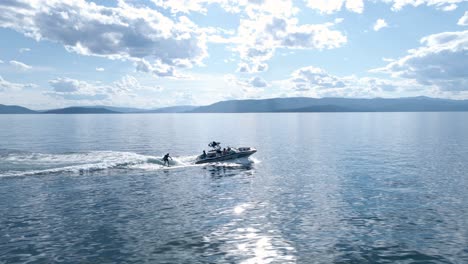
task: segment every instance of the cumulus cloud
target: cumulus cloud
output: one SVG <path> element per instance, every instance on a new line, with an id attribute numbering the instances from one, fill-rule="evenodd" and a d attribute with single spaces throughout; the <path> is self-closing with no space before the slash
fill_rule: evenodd
<path id="1" fill-rule="evenodd" d="M 192 1 L 184 0 L 179 1 L 159 0 L 152 0 L 153 3 L 178 15 L 194 12 L 207 13 L 209 5 L 216 5 L 228 12 L 241 13 L 238 27 L 235 31 L 216 28 L 204 28 L 208 41 L 218 43 L 229 44 L 231 49 L 239 53 L 240 60 L 237 71 L 247 73 L 255 73 L 265 71 L 269 68 L 266 62 L 272 58 L 278 48 L 293 49 L 331 49 L 341 47 L 347 40 L 343 33 L 331 27 L 343 20 L 339 19 L 335 23 L 313 24 L 300 24 L 295 15 L 299 12 L 293 1 L 287 0 L 251 0 L 245 1 L 223 0 L 196 0 Z M 349 0 L 345 2 L 348 9 L 357 11 L 363 8 L 362 0 Z M 142 63 L 138 68 L 143 71 L 152 71 Z"/>
<path id="2" fill-rule="evenodd" d="M 63 44 L 67 50 L 83 55 L 99 56 L 111 59 L 120 59 L 149 64 L 152 68 L 151 72 L 157 75 L 161 71 L 165 77 L 168 72 L 157 68 L 178 67 L 182 65 L 190 67 L 200 63 L 207 56 L 205 33 L 186 17 L 180 17 L 174 20 L 153 9 L 128 5 L 123 1 L 118 1 L 117 7 L 107 7 L 83 0 L 69 1 L 52 0 L 48 1 L 40 1 L 13 0 L 0 2 L 0 27 L 13 29 L 37 40 L 48 40 Z"/>
<path id="3" fill-rule="evenodd" d="M 12 60 L 8 63 L 14 67 L 19 70 L 24 71 L 32 69 L 32 66 L 26 64 L 18 61 Z"/>
<path id="4" fill-rule="evenodd" d="M 267 69 L 266 61 L 271 60 L 277 48 L 294 49 L 315 49 L 319 50 L 326 49 L 332 49 L 340 47 L 346 43 L 347 39 L 345 35 L 339 31 L 332 29 L 335 23 L 315 24 L 309 24 L 299 25 L 297 19 L 293 17 L 279 16 L 264 14 L 260 14 L 253 18 L 241 19 L 237 35 L 234 41 L 237 45 L 235 50 L 239 52 L 241 60 L 238 71 L 243 72 L 260 72 Z"/>
<path id="5" fill-rule="evenodd" d="M 267 82 L 262 78 L 258 76 L 254 77 L 253 77 L 249 80 L 249 84 L 254 87 L 264 87 L 268 86 Z"/>
<path id="6" fill-rule="evenodd" d="M 274 6 L 274 0 L 250 0 L 246 1 L 224 0 L 180 0 L 176 1 L 170 0 L 152 0 L 153 3 L 158 6 L 169 10 L 173 13 L 180 13 L 187 14 L 191 12 L 196 12 L 204 14 L 207 14 L 209 5 L 217 5 L 224 9 L 225 11 L 233 13 L 238 13 L 253 6 L 260 6 L 265 3 L 271 6 Z M 307 6 L 312 9 L 316 10 L 323 14 L 332 14 L 345 9 L 349 11 L 361 14 L 364 9 L 364 0 L 304 0 Z M 449 11 L 455 10 L 458 6 L 456 5 L 467 1 L 465 0 L 379 0 L 392 5 L 392 10 L 397 11 L 408 5 L 416 7 L 422 5 L 433 6 L 440 10 Z M 280 6 L 278 10 L 282 9 Z"/>
<path id="7" fill-rule="evenodd" d="M 305 91 L 313 89 L 343 88 L 345 86 L 344 82 L 337 77 L 329 74 L 322 69 L 311 66 L 301 68 L 293 72 L 291 76 L 291 81 L 295 90 L 301 91 Z"/>
<path id="8" fill-rule="evenodd" d="M 143 59 L 143 60 L 137 62 L 136 65 L 136 70 L 140 72 L 152 73 L 152 74 L 163 77 L 173 76 L 175 75 L 174 71 L 175 71 L 173 66 L 168 65 L 158 62 L 154 65 Z"/>
<path id="9" fill-rule="evenodd" d="M 253 77 L 249 79 L 239 78 L 232 74 L 228 74 L 224 76 L 224 82 L 226 83 L 226 87 L 230 87 L 231 92 L 224 95 L 224 100 L 233 99 L 248 99 L 261 98 L 265 90 L 265 88 L 269 86 L 267 82 L 262 78 L 258 76 L 257 77 Z"/>
<path id="10" fill-rule="evenodd" d="M 37 86 L 33 84 L 27 84 L 15 83 L 7 81 L 1 76 L 0 77 L 0 92 L 17 91 L 19 91 L 28 88 L 33 88 Z"/>
<path id="11" fill-rule="evenodd" d="M 468 11 L 466 11 L 463 16 L 459 19 L 457 24 L 461 26 L 468 26 Z"/>
<path id="12" fill-rule="evenodd" d="M 183 13 L 187 14 L 191 12 L 196 12 L 206 14 L 208 10 L 207 7 L 208 5 L 216 3 L 221 4 L 227 3 L 229 1 L 217 0 L 180 0 L 176 1 L 170 0 L 151 0 L 155 5 L 161 7 L 165 9 L 169 9 L 173 13 Z"/>
<path id="13" fill-rule="evenodd" d="M 53 91 L 45 94 L 56 97 L 60 97 L 69 100 L 102 100 L 108 98 L 108 94 L 106 92 L 107 87 L 98 86 L 87 82 L 69 78 L 57 78 L 48 82 L 53 87 Z"/>
<path id="14" fill-rule="evenodd" d="M 19 51 L 21 53 L 28 52 L 32 50 L 29 48 L 20 48 Z"/>
<path id="15" fill-rule="evenodd" d="M 373 27 L 374 31 L 378 31 L 383 28 L 388 27 L 388 25 L 384 19 L 377 19 L 377 21 L 375 23 Z"/>
<path id="16" fill-rule="evenodd" d="M 259 12 L 265 12 L 276 15 L 281 14 L 288 14 L 297 13 L 298 9 L 293 7 L 290 0 L 246 0 L 242 1 L 234 0 L 176 0 L 178 1 L 170 0 L 151 0 L 156 6 L 168 9 L 175 14 L 187 14 L 191 12 L 196 12 L 204 14 L 208 13 L 208 6 L 212 5 L 216 5 L 230 13 L 236 13 L 245 12 L 249 17 Z"/>
<path id="17" fill-rule="evenodd" d="M 152 0 L 153 3 L 158 6 L 163 8 L 168 9 L 173 13 L 183 13 L 187 14 L 191 12 L 196 12 L 206 14 L 208 10 L 207 7 L 212 4 L 217 4 L 224 8 L 224 9 L 228 10 L 232 12 L 239 12 L 238 6 L 240 5 L 236 1 L 228 0 L 176 0 L 178 1 L 170 0 Z"/>
<path id="18" fill-rule="evenodd" d="M 138 90 L 149 90 L 158 91 L 162 89 L 158 86 L 154 87 L 143 86 L 135 77 L 127 75 L 123 77 L 119 80 L 109 84 L 103 84 L 99 82 L 90 82 L 64 77 L 57 78 L 49 81 L 49 83 L 53 90 L 45 93 L 47 95 L 62 98 L 68 100 L 83 100 L 94 101 L 111 100 L 116 96 L 135 97 L 134 92 Z"/>
<path id="19" fill-rule="evenodd" d="M 441 8 L 441 10 L 446 11 L 451 11 L 455 10 L 458 6 L 455 4 L 449 4 L 451 5 L 447 5 Z"/>
<path id="20" fill-rule="evenodd" d="M 368 77 L 357 77 L 353 75 L 349 76 L 337 76 L 329 73 L 323 69 L 312 66 L 308 66 L 295 70 L 288 79 L 277 81 L 277 85 L 286 89 L 286 93 L 291 90 L 295 95 L 302 96 L 325 97 L 365 97 L 369 98 L 373 97 L 382 96 L 397 91 L 414 89 L 421 86 L 416 83 L 408 80 L 397 80 Z"/>
<path id="21" fill-rule="evenodd" d="M 173 104 L 178 105 L 195 105 L 195 99 L 192 93 L 188 92 L 176 92 L 173 97 Z"/>
<path id="22" fill-rule="evenodd" d="M 96 70 L 96 71 L 101 72 L 105 71 L 105 69 L 101 67 L 97 67 Z"/>
<path id="23" fill-rule="evenodd" d="M 231 74 L 227 74 L 226 76 L 225 74 L 225 82 L 226 82 L 232 85 L 239 86 L 247 88 L 264 88 L 269 86 L 269 85 L 266 80 L 259 76 L 252 77 L 248 79 L 237 78 L 236 76 Z"/>
<path id="24" fill-rule="evenodd" d="M 249 73 L 262 72 L 267 70 L 268 68 L 268 64 L 260 62 L 254 62 L 251 64 L 243 62 L 242 62 L 238 64 L 238 66 L 237 71 L 243 73 Z"/>
<path id="25" fill-rule="evenodd" d="M 364 8 L 364 0 L 305 0 L 307 6 L 312 9 L 316 10 L 323 14 L 332 14 L 340 11 L 346 8 L 348 10 L 359 14 L 363 12 Z M 457 4 L 467 1 L 465 0 L 379 0 L 392 5 L 392 10 L 398 11 L 408 5 L 416 7 L 421 5 L 432 6 L 440 10 L 446 11 L 450 11 L 454 10 L 458 7 Z"/>
<path id="26" fill-rule="evenodd" d="M 207 10 L 206 6 L 209 2 L 205 0 L 201 1 L 197 0 L 183 0 L 179 1 L 161 0 L 152 0 L 153 3 L 158 6 L 163 8 L 168 9 L 173 13 L 184 13 L 197 12 L 206 14 Z"/>
<path id="27" fill-rule="evenodd" d="M 378 72 L 391 74 L 391 76 L 416 80 L 419 84 L 429 86 L 434 86 L 443 91 L 464 91 L 468 90 L 468 30 L 457 32 L 445 32 L 427 36 L 421 39 L 422 46 L 408 51 L 408 55 L 391 62 L 384 67 L 372 70 L 372 72 Z"/>
<path id="28" fill-rule="evenodd" d="M 79 91 L 80 89 L 82 90 L 91 86 L 91 85 L 85 82 L 76 80 L 75 79 L 65 78 L 59 78 L 49 81 L 50 85 L 53 87 L 55 92 L 64 93 L 71 93 Z"/>
<path id="29" fill-rule="evenodd" d="M 384 57 L 381 59 L 385 62 L 392 62 L 396 60 L 392 58 L 388 58 Z"/>
<path id="30" fill-rule="evenodd" d="M 118 81 L 115 82 L 111 85 L 113 86 L 115 90 L 120 91 L 131 92 L 139 90 L 157 91 L 161 91 L 163 88 L 159 86 L 146 86 L 142 84 L 138 80 L 138 79 L 133 76 L 129 75 L 127 75 L 123 77 Z"/>
<path id="31" fill-rule="evenodd" d="M 391 3 L 392 5 L 392 10 L 397 11 L 408 5 L 410 5 L 416 7 L 422 5 L 433 6 L 441 10 L 448 11 L 453 10 L 457 8 L 456 4 L 461 3 L 467 1 L 465 0 L 383 0 L 384 2 Z"/>
<path id="32" fill-rule="evenodd" d="M 343 8 L 341 7 L 346 7 L 347 10 L 358 13 L 362 13 L 364 8 L 364 1 L 362 0 L 306 0 L 306 3 L 308 7 L 312 9 L 317 10 L 321 13 L 327 14 L 331 14 L 339 11 Z"/>

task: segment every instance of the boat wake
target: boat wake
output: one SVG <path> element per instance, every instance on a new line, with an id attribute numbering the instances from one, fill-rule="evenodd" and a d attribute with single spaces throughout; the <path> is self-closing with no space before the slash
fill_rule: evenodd
<path id="1" fill-rule="evenodd" d="M 127 170 L 151 171 L 177 169 L 189 167 L 219 166 L 228 167 L 239 167 L 255 163 L 255 160 L 242 159 L 225 162 L 206 164 L 195 164 L 196 156 L 186 156 L 174 157 L 170 162 L 170 167 L 164 166 L 160 156 L 143 155 L 131 152 L 103 151 L 97 151 L 77 153 L 51 154 L 20 152 L 10 151 L 8 152 L 0 152 L 0 177 L 26 176 L 56 174 L 62 173 L 83 174 L 114 169 Z"/>

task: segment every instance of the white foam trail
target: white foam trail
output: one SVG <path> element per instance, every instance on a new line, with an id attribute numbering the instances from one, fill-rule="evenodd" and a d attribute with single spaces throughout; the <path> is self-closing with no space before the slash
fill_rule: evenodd
<path id="1" fill-rule="evenodd" d="M 250 161 L 251 161 L 255 164 L 258 164 L 262 162 L 258 159 L 254 157 L 249 157 Z"/>
<path id="2" fill-rule="evenodd" d="M 11 168 L 17 168 L 26 167 L 31 169 L 21 170 L 11 170 L 0 173 L 0 177 L 26 176 L 35 175 L 43 175 L 59 173 L 86 173 L 103 170 L 112 169 L 131 169 L 147 171 L 174 169 L 199 166 L 241 167 L 247 164 L 257 163 L 257 161 L 244 158 L 232 161 L 226 161 L 217 163 L 201 164 L 195 164 L 196 156 L 187 156 L 175 157 L 169 162 L 170 167 L 164 166 L 161 157 L 145 155 L 130 152 L 99 151 L 79 153 L 55 154 L 31 153 L 13 153 L 0 157 L 0 164 L 5 164 Z"/>
<path id="3" fill-rule="evenodd" d="M 187 167 L 196 166 L 195 162 L 196 156 L 186 156 L 184 157 L 173 157 L 169 162 L 169 166 L 165 166 L 164 163 L 161 158 L 149 158 L 146 163 L 134 164 L 130 166 L 128 168 L 149 171 L 164 169 L 169 169 L 182 168 Z"/>
<path id="4" fill-rule="evenodd" d="M 44 154 L 40 153 L 18 154 L 11 154 L 1 159 L 0 162 L 7 164 L 11 167 L 25 165 L 34 169 L 23 171 L 10 171 L 0 174 L 4 177 L 19 176 L 40 175 L 58 173 L 62 172 L 77 173 L 91 172 L 105 169 L 125 167 L 134 164 L 146 163 L 151 156 L 147 156 L 129 152 L 97 151 L 95 152 L 60 154 Z"/>

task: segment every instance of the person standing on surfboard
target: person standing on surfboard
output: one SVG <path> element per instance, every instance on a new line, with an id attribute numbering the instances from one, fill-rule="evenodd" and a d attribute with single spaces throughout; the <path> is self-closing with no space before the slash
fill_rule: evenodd
<path id="1" fill-rule="evenodd" d="M 168 152 L 162 159 L 163 161 L 163 166 L 166 165 L 169 167 L 169 159 L 173 160 L 172 159 L 172 156 L 171 158 Z"/>

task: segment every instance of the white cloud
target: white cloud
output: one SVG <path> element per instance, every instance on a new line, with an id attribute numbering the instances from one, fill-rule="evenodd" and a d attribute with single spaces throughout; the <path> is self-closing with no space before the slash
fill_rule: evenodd
<path id="1" fill-rule="evenodd" d="M 260 77 L 255 77 L 248 79 L 240 79 L 235 76 L 231 74 L 224 75 L 224 81 L 227 87 L 231 88 L 231 92 L 223 97 L 225 100 L 230 99 L 248 99 L 261 98 L 264 92 L 264 88 L 268 86 L 265 80 Z"/>
<path id="2" fill-rule="evenodd" d="M 19 51 L 21 53 L 28 52 L 32 50 L 29 48 L 20 48 Z"/>
<path id="3" fill-rule="evenodd" d="M 301 91 L 305 91 L 313 89 L 322 89 L 337 88 L 341 88 L 345 87 L 345 83 L 337 77 L 329 74 L 323 70 L 312 66 L 301 68 L 295 71 L 291 75 L 291 81 L 295 90 Z"/>
<path id="4" fill-rule="evenodd" d="M 17 91 L 15 92 L 28 88 L 35 88 L 36 86 L 37 85 L 31 84 L 27 84 L 15 83 L 7 81 L 1 76 L 0 77 L 0 92 Z"/>
<path id="5" fill-rule="evenodd" d="M 140 72 L 152 73 L 154 75 L 162 77 L 175 76 L 175 70 L 173 66 L 171 66 L 158 62 L 157 63 L 153 65 L 145 60 L 143 58 L 142 60 L 137 62 L 136 65 L 136 70 Z"/>
<path id="6" fill-rule="evenodd" d="M 259 76 L 252 77 L 248 79 L 240 79 L 235 76 L 231 74 L 226 74 L 224 80 L 225 78 L 225 81 L 233 85 L 235 85 L 247 88 L 264 88 L 269 86 L 269 85 L 266 80 Z"/>
<path id="7" fill-rule="evenodd" d="M 96 71 L 101 72 L 105 71 L 105 69 L 101 67 L 97 67 L 96 70 Z"/>
<path id="8" fill-rule="evenodd" d="M 455 4 L 449 4 L 451 5 L 447 5 L 441 8 L 442 11 L 451 11 L 455 10 L 458 6 Z"/>
<path id="9" fill-rule="evenodd" d="M 359 14 L 363 13 L 364 7 L 364 1 L 362 0 L 347 0 L 346 3 L 346 8 L 350 11 L 352 11 Z"/>
<path id="10" fill-rule="evenodd" d="M 364 8 L 364 1 L 362 0 L 306 0 L 306 3 L 309 8 L 317 10 L 321 13 L 327 14 L 331 14 L 337 12 L 341 10 L 343 6 L 345 6 L 347 10 L 358 13 L 362 13 Z"/>
<path id="11" fill-rule="evenodd" d="M 110 96 L 105 91 L 109 88 L 74 79 L 66 78 L 58 78 L 53 80 L 49 81 L 49 83 L 53 88 L 53 92 L 46 92 L 47 95 L 55 97 L 59 97 L 68 100 L 88 100 L 92 101 L 97 100 L 97 101 L 106 99 Z"/>
<path id="12" fill-rule="evenodd" d="M 202 13 L 206 14 L 207 10 L 205 6 L 205 1 L 190 1 L 182 0 L 178 1 L 160 0 L 152 0 L 153 3 L 158 6 L 166 9 L 170 9 L 172 13 L 189 13 L 193 11 Z"/>
<path id="13" fill-rule="evenodd" d="M 374 31 L 378 31 L 383 28 L 388 27 L 388 25 L 384 19 L 377 19 L 377 21 L 375 23 L 373 27 Z"/>
<path id="14" fill-rule="evenodd" d="M 468 91 L 468 30 L 457 32 L 446 32 L 430 35 L 421 39 L 422 46 L 415 49 L 409 50 L 407 55 L 386 65 L 385 67 L 372 70 L 374 72 L 388 73 L 395 77 L 405 78 L 415 80 L 421 85 L 437 87 L 440 91 Z"/>
<path id="15" fill-rule="evenodd" d="M 3 64 L 5 62 L 2 60 L 0 60 L 0 64 Z"/>
<path id="16" fill-rule="evenodd" d="M 268 64 L 260 62 L 254 62 L 250 64 L 248 63 L 242 62 L 238 64 L 238 66 L 237 71 L 243 73 L 253 73 L 266 71 L 268 68 Z"/>
<path id="17" fill-rule="evenodd" d="M 332 49 L 340 47 L 347 42 L 347 38 L 339 31 L 332 29 L 334 23 L 317 24 L 315 25 L 311 24 L 299 25 L 296 18 L 266 15 L 258 14 L 255 19 L 241 19 L 237 35 L 233 41 L 238 45 L 234 49 L 239 52 L 241 60 L 238 71 L 243 72 L 259 72 L 267 69 L 265 62 L 271 59 L 278 48 L 295 49 Z"/>
<path id="18" fill-rule="evenodd" d="M 285 14 L 290 15 L 299 11 L 297 8 L 293 8 L 292 1 L 288 0 L 240 0 L 242 1 L 234 0 L 158 0 L 151 0 L 156 6 L 168 9 L 175 14 L 187 14 L 191 12 L 196 12 L 204 14 L 207 14 L 209 5 L 216 5 L 222 8 L 227 12 L 232 13 L 239 13 L 243 12 L 248 16 L 253 17 L 255 14 L 260 12 L 275 15 Z"/>
<path id="19" fill-rule="evenodd" d="M 336 18 L 334 21 L 335 24 L 338 24 L 343 22 L 344 20 L 344 18 Z"/>
<path id="20" fill-rule="evenodd" d="M 307 6 L 312 9 L 318 10 L 322 13 L 330 14 L 341 10 L 344 0 L 310 0 L 308 1 L 307 2 Z"/>
<path id="21" fill-rule="evenodd" d="M 64 78 L 59 78 L 49 81 L 50 85 L 53 87 L 55 92 L 64 93 L 69 93 L 76 92 L 91 85 L 87 83 L 82 81 L 74 80 L 76 79 Z"/>
<path id="22" fill-rule="evenodd" d="M 315 24 L 300 24 L 295 16 L 300 10 L 294 6 L 294 2 L 289 0 L 247 0 L 243 1 L 225 0 L 196 0 L 192 1 L 182 0 L 178 1 L 160 0 L 152 0 L 157 6 L 171 10 L 171 12 L 179 15 L 192 12 L 207 13 L 209 5 L 218 5 L 227 12 L 240 13 L 239 25 L 236 31 L 216 28 L 205 28 L 204 32 L 208 35 L 209 42 L 228 44 L 230 49 L 239 53 L 240 60 L 237 71 L 249 73 L 262 72 L 268 69 L 266 62 L 272 58 L 278 48 L 293 49 L 330 49 L 341 47 L 347 40 L 343 33 L 331 28 L 343 19 L 337 19 L 335 23 Z M 362 7 L 362 0 L 348 0 L 346 4 L 348 9 L 359 11 Z M 152 71 L 144 65 L 139 65 L 139 71 Z"/>
<path id="23" fill-rule="evenodd" d="M 349 11 L 355 12 L 360 14 L 363 13 L 364 7 L 364 0 L 304 0 L 309 8 L 316 10 L 323 14 L 332 14 L 340 11 L 345 8 Z M 379 0 L 392 5 L 392 10 L 397 11 L 408 5 L 416 7 L 422 5 L 433 6 L 440 10 L 447 11 L 453 11 L 458 7 L 457 4 L 464 2 L 467 0 Z"/>
<path id="24" fill-rule="evenodd" d="M 175 0 L 177 1 L 171 0 L 152 0 L 153 3 L 158 6 L 163 8 L 168 9 L 173 13 L 183 13 L 187 14 L 191 12 L 196 12 L 206 14 L 208 11 L 207 7 L 212 4 L 217 4 L 224 8 L 225 10 L 233 12 L 238 12 L 240 3 L 236 3 L 236 1 L 224 0 Z"/>
<path id="25" fill-rule="evenodd" d="M 367 98 L 387 96 L 394 94 L 401 91 L 408 91 L 418 89 L 420 90 L 424 88 L 414 81 L 408 80 L 398 80 L 368 77 L 344 76 L 340 77 L 329 73 L 322 69 L 312 66 L 308 66 L 296 70 L 292 73 L 289 78 L 285 80 L 275 81 L 275 85 L 282 87 L 285 93 L 289 96 L 293 95 L 297 96 L 328 97 L 354 97 Z"/>
<path id="26" fill-rule="evenodd" d="M 199 64 L 207 56 L 206 47 L 206 34 L 186 17 L 180 17 L 175 20 L 169 18 L 153 9 L 128 5 L 123 1 L 118 1 L 117 7 L 106 7 L 82 0 L 70 1 L 62 1 L 58 0 L 42 1 L 10 0 L 12 1 L 0 2 L 0 26 L 13 29 L 39 41 L 44 39 L 63 44 L 67 50 L 83 55 L 91 55 L 114 59 L 130 60 L 138 63 L 145 62 L 150 64 L 155 74 L 159 72 L 158 67 L 168 67 L 191 66 Z"/>
<path id="27" fill-rule="evenodd" d="M 457 24 L 461 26 L 468 26 L 468 11 L 466 11 L 463 16 L 459 19 Z"/>
<path id="28" fill-rule="evenodd" d="M 211 3 L 214 3 L 215 1 L 197 0 L 176 0 L 178 1 L 170 0 L 152 0 L 153 3 L 158 6 L 163 8 L 168 9 L 173 13 L 184 13 L 197 12 L 205 14 L 207 13 L 207 5 Z M 217 1 L 218 2 L 223 2 L 221 1 Z"/>
<path id="29" fill-rule="evenodd" d="M 456 9 L 458 3 L 466 2 L 466 0 L 383 0 L 384 2 L 393 4 L 392 5 L 392 10 L 396 11 L 400 10 L 407 5 L 410 5 L 416 7 L 421 5 L 434 6 L 438 9 L 446 11 L 448 11 Z"/>
<path id="30" fill-rule="evenodd" d="M 24 71 L 32 69 L 32 66 L 26 64 L 18 61 L 12 60 L 8 63 L 14 67 L 19 70 Z"/>
<path id="31" fill-rule="evenodd" d="M 159 86 L 151 87 L 143 85 L 133 76 L 126 75 L 119 80 L 109 84 L 103 84 L 99 82 L 91 82 L 80 80 L 64 77 L 54 79 L 49 81 L 50 86 L 54 89 L 53 90 L 44 94 L 54 97 L 59 97 L 68 100 L 76 100 L 99 101 L 107 100 L 109 102 L 113 102 L 114 98 L 119 96 L 130 97 L 135 97 L 134 92 L 143 90 L 152 91 L 159 91 L 163 89 Z"/>
<path id="32" fill-rule="evenodd" d="M 174 97 L 173 103 L 176 105 L 194 105 L 196 104 L 195 101 L 193 94 L 189 92 L 176 92 L 173 97 Z"/>
<path id="33" fill-rule="evenodd" d="M 391 62 L 395 61 L 395 59 L 383 57 L 382 60 L 385 62 Z"/>
<path id="34" fill-rule="evenodd" d="M 250 80 L 249 78 L 249 84 L 253 87 L 258 87 L 260 88 L 268 86 L 267 82 L 262 78 L 258 76 L 254 77 L 253 76 Z"/>
<path id="35" fill-rule="evenodd" d="M 84 81 L 68 78 L 57 78 L 48 82 L 53 88 L 53 92 L 46 92 L 45 94 L 55 97 L 60 97 L 67 100 L 88 100 L 92 101 L 95 100 L 100 101 L 108 98 L 110 93 L 111 93 L 112 87 L 95 84 Z"/>
<path id="36" fill-rule="evenodd" d="M 160 86 L 146 86 L 142 84 L 141 84 L 139 80 L 133 76 L 129 75 L 125 75 L 127 76 L 124 76 L 119 80 L 113 83 L 112 86 L 116 89 L 114 90 L 122 91 L 131 92 L 139 90 L 156 91 L 160 91 L 164 89 Z"/>

